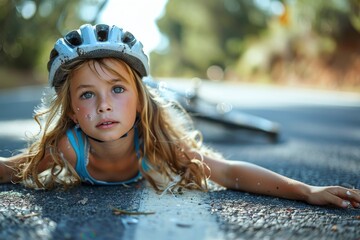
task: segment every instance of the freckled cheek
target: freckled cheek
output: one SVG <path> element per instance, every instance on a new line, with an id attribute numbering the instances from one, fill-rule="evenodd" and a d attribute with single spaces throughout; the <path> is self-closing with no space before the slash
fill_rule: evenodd
<path id="1" fill-rule="evenodd" d="M 76 107 L 75 108 L 75 114 L 78 120 L 81 121 L 90 121 L 94 120 L 94 116 L 95 116 L 93 108 L 90 106 L 78 106 Z"/>
<path id="2" fill-rule="evenodd" d="M 133 99 L 129 98 L 125 98 L 127 99 L 123 99 L 115 101 L 113 107 L 119 111 L 127 111 L 131 112 L 135 110 L 136 110 L 137 106 L 137 101 Z"/>
<path id="3" fill-rule="evenodd" d="M 117 112 L 122 114 L 122 115 L 131 117 L 135 115 L 137 106 L 136 107 L 136 103 L 133 101 L 125 100 L 127 101 L 120 101 L 116 104 L 114 106 L 114 110 Z"/>

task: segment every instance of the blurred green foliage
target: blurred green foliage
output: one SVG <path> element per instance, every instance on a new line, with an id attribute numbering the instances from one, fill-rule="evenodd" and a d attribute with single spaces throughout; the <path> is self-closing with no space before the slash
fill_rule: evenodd
<path id="1" fill-rule="evenodd" d="M 203 78 L 207 68 L 212 65 L 219 65 L 223 68 L 234 63 L 243 50 L 243 43 L 245 38 L 252 35 L 257 35 L 266 28 L 266 23 L 270 15 L 256 7 L 254 1 L 244 0 L 199 0 L 195 1 L 189 0 L 169 0 L 166 9 L 165 15 L 157 22 L 160 30 L 169 40 L 169 46 L 164 52 L 156 52 L 151 55 L 152 70 L 154 75 L 191 76 L 196 75 Z"/>
<path id="2" fill-rule="evenodd" d="M 360 0 L 349 0 L 345 1 L 333 0 L 322 1 L 304 0 L 199 0 L 195 1 L 187 0 L 169 0 L 165 13 L 157 22 L 159 28 L 167 41 L 167 47 L 151 53 L 151 69 L 153 75 L 165 77 L 195 77 L 215 79 L 224 79 L 289 83 L 300 82 L 310 85 L 320 81 L 324 82 L 323 87 L 339 87 L 345 85 L 360 87 L 360 60 Z"/>
<path id="3" fill-rule="evenodd" d="M 302 83 L 310 85 L 319 82 L 324 86 L 337 87 L 346 86 L 360 88 L 360 0 L 324 0 L 320 1 L 306 0 L 168 0 L 164 14 L 157 22 L 158 26 L 164 37 L 162 47 L 151 53 L 151 73 L 156 77 L 197 77 L 221 80 L 222 79 L 286 83 Z M 46 78 L 46 67 L 49 51 L 58 37 L 86 22 L 94 23 L 108 0 L 0 0 L 0 87 L 28 83 Z M 33 74 L 41 72 L 44 77 Z"/>
<path id="4" fill-rule="evenodd" d="M 41 69 L 42 72 L 46 72 L 46 63 L 48 58 L 49 52 L 53 45 L 55 40 L 68 31 L 77 27 L 81 24 L 87 22 L 96 22 L 98 13 L 105 4 L 105 0 L 4 0 L 0 0 L 0 69 L 1 85 L 12 85 L 9 81 L 13 82 L 16 86 L 15 80 L 20 81 L 21 76 L 10 79 L 6 78 L 15 69 L 18 71 L 25 71 L 27 74 L 35 69 Z"/>

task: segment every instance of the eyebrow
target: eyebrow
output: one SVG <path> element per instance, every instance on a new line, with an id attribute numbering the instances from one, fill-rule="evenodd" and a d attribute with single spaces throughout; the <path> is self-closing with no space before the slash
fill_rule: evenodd
<path id="1" fill-rule="evenodd" d="M 79 85 L 76 89 L 76 90 L 80 90 L 80 89 L 93 87 L 93 85 L 89 85 L 83 84 L 81 85 Z"/>
<path id="2" fill-rule="evenodd" d="M 115 78 L 117 79 L 111 79 L 106 81 L 107 83 L 111 85 L 115 84 L 119 82 L 127 82 L 125 81 L 124 80 L 120 78 Z M 83 84 L 79 85 L 76 89 L 78 91 L 85 88 L 89 88 L 94 87 L 94 85 L 88 84 Z"/>
<path id="3" fill-rule="evenodd" d="M 126 82 L 124 79 L 120 78 L 114 78 L 116 79 L 111 79 L 107 81 L 109 84 L 112 84 L 120 82 Z"/>

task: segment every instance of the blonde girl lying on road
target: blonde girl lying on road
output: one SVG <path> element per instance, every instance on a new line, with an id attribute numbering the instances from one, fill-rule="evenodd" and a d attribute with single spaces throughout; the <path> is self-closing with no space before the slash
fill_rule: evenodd
<path id="1" fill-rule="evenodd" d="M 3 158 L 0 165 L 0 183 L 20 182 L 29 187 L 48 189 L 58 186 L 69 187 L 85 182 L 96 185 L 106 185 L 129 184 L 144 178 L 158 191 L 168 191 L 178 187 L 206 190 L 209 179 L 227 188 L 284 198 L 304 201 L 311 204 L 322 205 L 335 205 L 339 207 L 360 207 L 360 191 L 336 186 L 321 187 L 308 185 L 246 162 L 225 160 L 218 154 L 202 145 L 200 133 L 193 128 L 190 118 L 178 104 L 161 98 L 156 90 L 146 86 L 143 81 L 149 74 L 148 57 L 144 54 L 142 44 L 129 33 L 116 26 L 100 24 L 95 26 L 85 25 L 59 39 L 51 52 L 48 64 L 50 86 L 54 89 L 55 94 L 47 99 L 48 103 L 46 108 L 38 109 L 34 119 L 42 126 L 40 133 L 25 152 L 7 159 Z"/>

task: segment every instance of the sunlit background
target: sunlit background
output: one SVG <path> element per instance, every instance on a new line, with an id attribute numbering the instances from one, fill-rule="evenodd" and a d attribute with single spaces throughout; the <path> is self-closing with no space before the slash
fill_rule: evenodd
<path id="1" fill-rule="evenodd" d="M 113 0 L 109 0 L 106 6 L 100 15 L 98 22 L 118 25 L 132 32 L 136 38 L 140 39 L 144 46 L 146 54 L 148 54 L 157 48 L 161 48 L 162 41 L 160 32 L 156 24 L 156 20 L 164 14 L 165 6 L 168 0 L 137 0 L 127 1 L 124 5 L 124 1 Z"/>
<path id="2" fill-rule="evenodd" d="M 228 82 L 272 84 L 291 86 L 350 91 L 357 92 L 360 88 L 360 2 L 356 0 L 341 1 L 335 0 L 324 1 L 302 0 L 169 0 L 75 0 L 71 1 L 59 0 L 55 1 L 49 0 L 38 1 L 30 0 L 0 0 L 0 87 L 4 88 L 45 83 L 47 76 L 46 65 L 49 53 L 56 39 L 71 30 L 77 28 L 84 23 L 101 23 L 116 24 L 133 33 L 143 44 L 151 60 L 151 72 L 154 77 L 179 78 L 190 79 L 197 78 Z"/>

